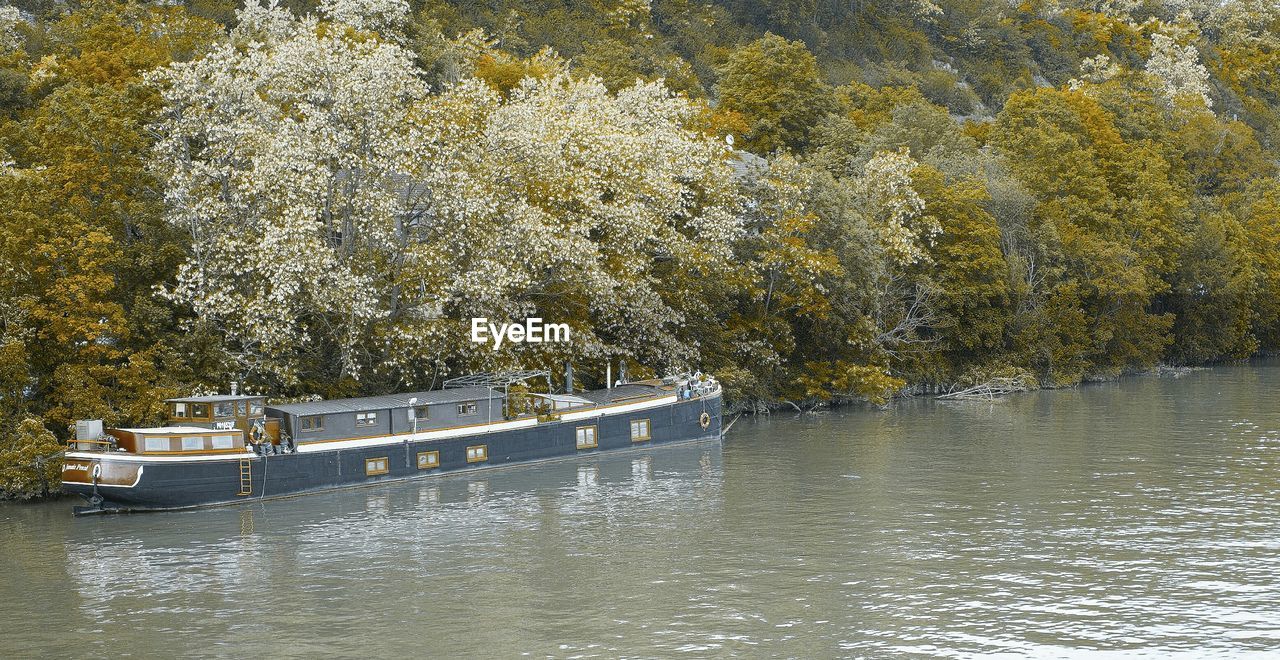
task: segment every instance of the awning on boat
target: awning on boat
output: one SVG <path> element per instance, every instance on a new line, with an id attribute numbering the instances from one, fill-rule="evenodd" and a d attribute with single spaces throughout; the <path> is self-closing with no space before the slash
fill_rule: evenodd
<path id="1" fill-rule="evenodd" d="M 540 398 L 552 402 L 554 410 L 559 410 L 584 406 L 593 405 L 593 402 L 587 399 L 573 395 L 555 394 L 529 393 L 528 396 Z"/>

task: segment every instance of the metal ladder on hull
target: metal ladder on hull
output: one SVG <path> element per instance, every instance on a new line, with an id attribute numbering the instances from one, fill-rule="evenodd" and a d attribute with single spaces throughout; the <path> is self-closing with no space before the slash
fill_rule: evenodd
<path id="1" fill-rule="evenodd" d="M 241 458 L 239 463 L 240 473 L 240 489 L 237 495 L 244 496 L 252 495 L 252 461 L 248 458 Z"/>

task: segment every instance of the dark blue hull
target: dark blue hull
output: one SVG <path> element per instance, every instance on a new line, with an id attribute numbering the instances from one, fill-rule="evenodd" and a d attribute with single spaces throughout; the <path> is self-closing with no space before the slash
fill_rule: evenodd
<path id="1" fill-rule="evenodd" d="M 134 486 L 99 486 L 96 491 L 103 500 L 93 508 L 105 511 L 135 511 L 162 510 L 237 503 L 444 474 L 599 452 L 718 437 L 722 429 L 722 399 L 718 394 L 623 413 L 603 414 L 590 420 L 545 422 L 526 428 L 476 433 L 443 439 L 389 443 L 380 445 L 216 460 L 146 462 Z M 577 448 L 576 428 L 586 425 L 597 426 L 596 448 Z M 632 440 L 631 423 L 635 420 L 649 420 L 649 439 L 637 442 Z M 93 501 L 94 487 L 88 484 L 64 482 L 64 489 Z M 486 446 L 487 460 L 468 462 L 468 447 Z M 419 467 L 419 453 L 438 452 L 438 466 Z M 369 461 L 379 461 L 374 472 L 387 471 L 370 475 Z M 107 455 L 95 460 L 130 460 Z"/>

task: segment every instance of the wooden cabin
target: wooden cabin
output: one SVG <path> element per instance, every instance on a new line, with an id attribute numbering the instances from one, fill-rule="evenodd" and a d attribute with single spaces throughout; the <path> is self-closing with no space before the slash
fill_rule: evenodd
<path id="1" fill-rule="evenodd" d="M 242 395 L 210 395 L 206 396 L 184 397 L 165 400 L 169 426 L 181 426 L 220 430 L 239 430 L 253 442 L 264 442 L 279 443 L 279 429 L 277 420 L 266 417 L 266 398 L 262 396 Z"/>
<path id="2" fill-rule="evenodd" d="M 235 428 L 248 432 L 254 421 L 264 420 L 265 397 L 259 396 L 229 395 L 204 396 L 176 398 L 166 400 L 168 423 L 172 425 L 184 425 L 215 429 L 228 429 Z"/>
<path id="3" fill-rule="evenodd" d="M 241 453 L 245 451 L 245 434 L 238 429 L 212 429 L 199 427 L 168 426 L 155 428 L 118 428 L 109 429 L 105 432 L 114 438 L 117 446 L 124 451 L 137 454 L 162 455 Z"/>

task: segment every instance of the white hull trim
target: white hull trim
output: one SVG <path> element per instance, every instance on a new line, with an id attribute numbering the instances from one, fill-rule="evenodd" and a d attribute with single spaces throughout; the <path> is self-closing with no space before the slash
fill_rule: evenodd
<path id="1" fill-rule="evenodd" d="M 465 427 L 445 429 L 415 433 L 328 442 L 298 443 L 296 453 L 309 453 L 379 446 L 391 446 L 412 442 L 464 437 L 478 437 L 489 433 L 536 427 L 539 423 L 535 417 Z M 135 463 L 180 463 L 218 461 L 238 461 L 245 458 L 259 458 L 252 450 L 238 453 L 201 456 L 155 456 L 114 453 L 68 452 L 66 458 L 103 461 L 115 461 Z M 562 413 L 559 421 L 566 422 L 594 419 L 604 416 L 654 408 L 675 404 L 679 399 L 674 395 L 626 404 L 614 405 L 582 411 Z"/>

